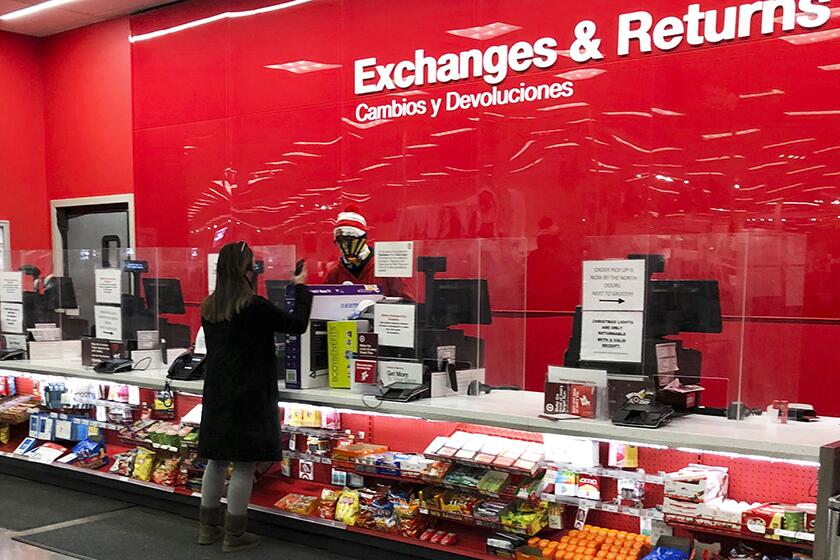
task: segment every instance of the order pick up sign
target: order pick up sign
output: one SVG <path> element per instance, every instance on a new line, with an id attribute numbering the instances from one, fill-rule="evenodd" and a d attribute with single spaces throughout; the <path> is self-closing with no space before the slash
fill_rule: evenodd
<path id="1" fill-rule="evenodd" d="M 647 274 L 645 260 L 621 260 L 583 261 L 583 305 L 581 343 L 581 361 L 640 363 L 642 359 L 643 329 Z"/>

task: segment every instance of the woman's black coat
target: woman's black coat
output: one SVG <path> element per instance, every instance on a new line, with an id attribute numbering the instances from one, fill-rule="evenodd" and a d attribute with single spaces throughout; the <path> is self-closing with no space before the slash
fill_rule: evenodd
<path id="1" fill-rule="evenodd" d="M 262 297 L 254 296 L 246 307 L 229 321 L 218 323 L 202 322 L 206 338 L 207 352 L 202 414 L 199 438 L 199 455 L 206 459 L 255 462 L 280 460 L 281 456 L 279 415 L 278 410 L 278 381 L 274 333 L 302 334 L 308 328 L 312 296 L 305 286 L 296 285 L 294 312 L 288 313 L 278 308 Z"/>

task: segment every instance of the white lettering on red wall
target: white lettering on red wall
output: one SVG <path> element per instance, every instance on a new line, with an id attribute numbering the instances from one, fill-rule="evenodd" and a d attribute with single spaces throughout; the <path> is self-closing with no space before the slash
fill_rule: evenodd
<path id="1" fill-rule="evenodd" d="M 511 73 L 518 75 L 532 68 L 543 70 L 553 67 L 558 59 L 558 41 L 551 37 L 543 37 L 531 42 L 525 41 L 433 56 L 420 49 L 415 50 L 413 58 L 392 62 L 382 62 L 373 57 L 356 60 L 354 64 L 354 91 L 358 95 L 398 91 L 426 85 L 446 84 L 480 78 L 492 87 L 488 90 L 472 93 L 448 92 L 430 99 L 410 100 L 404 98 L 376 104 L 361 103 L 356 106 L 355 119 L 360 122 L 420 115 L 436 117 L 443 111 L 453 111 L 567 98 L 574 95 L 574 82 L 568 81 L 531 85 L 522 82 L 512 87 L 500 86 Z M 815 29 L 827 23 L 831 17 L 830 0 L 764 0 L 704 11 L 700 3 L 690 4 L 683 15 L 671 15 L 656 19 L 647 11 L 630 12 L 618 15 L 617 56 L 672 50 L 684 43 L 695 47 L 774 33 Z M 578 64 L 605 59 L 595 21 L 583 20 L 574 27 L 575 39 L 569 48 L 569 57 Z"/>

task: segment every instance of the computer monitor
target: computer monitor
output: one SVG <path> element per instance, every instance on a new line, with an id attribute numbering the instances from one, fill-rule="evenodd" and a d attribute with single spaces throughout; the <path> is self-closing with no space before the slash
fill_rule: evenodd
<path id="1" fill-rule="evenodd" d="M 648 332 L 647 336 L 661 336 L 683 332 L 722 333 L 722 324 L 719 287 L 718 282 L 713 280 L 653 280 L 649 284 Z"/>
<path id="2" fill-rule="evenodd" d="M 48 309 L 53 311 L 59 309 L 76 309 L 78 306 L 76 295 L 72 278 L 68 277 L 53 277 L 47 284 L 44 293 L 47 303 Z"/>
<path id="3" fill-rule="evenodd" d="M 142 278 L 143 288 L 149 311 L 166 314 L 185 314 L 185 309 L 180 282 L 178 279 L 164 278 Z"/>
<path id="4" fill-rule="evenodd" d="M 286 292 L 287 288 L 291 283 L 291 281 L 283 280 L 265 280 L 266 292 L 266 297 L 272 304 L 285 310 L 286 304 Z"/>
<path id="5" fill-rule="evenodd" d="M 438 328 L 446 328 L 453 325 L 487 325 L 492 323 L 492 316 L 489 297 L 488 283 L 486 279 L 435 279 L 431 285 L 432 293 L 426 293 L 427 316 L 432 324 L 427 326 Z"/>

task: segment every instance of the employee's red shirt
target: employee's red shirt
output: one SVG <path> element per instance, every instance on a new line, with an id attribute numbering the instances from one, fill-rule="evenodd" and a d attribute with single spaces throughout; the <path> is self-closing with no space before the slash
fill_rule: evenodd
<path id="1" fill-rule="evenodd" d="M 373 255 L 358 274 L 351 273 L 341 262 L 337 261 L 330 263 L 327 270 L 324 281 L 325 284 L 343 284 L 347 282 L 354 284 L 373 285 L 379 285 L 387 297 L 399 297 L 414 300 L 413 292 L 405 278 L 377 278 L 374 274 L 375 268 L 374 257 Z"/>

